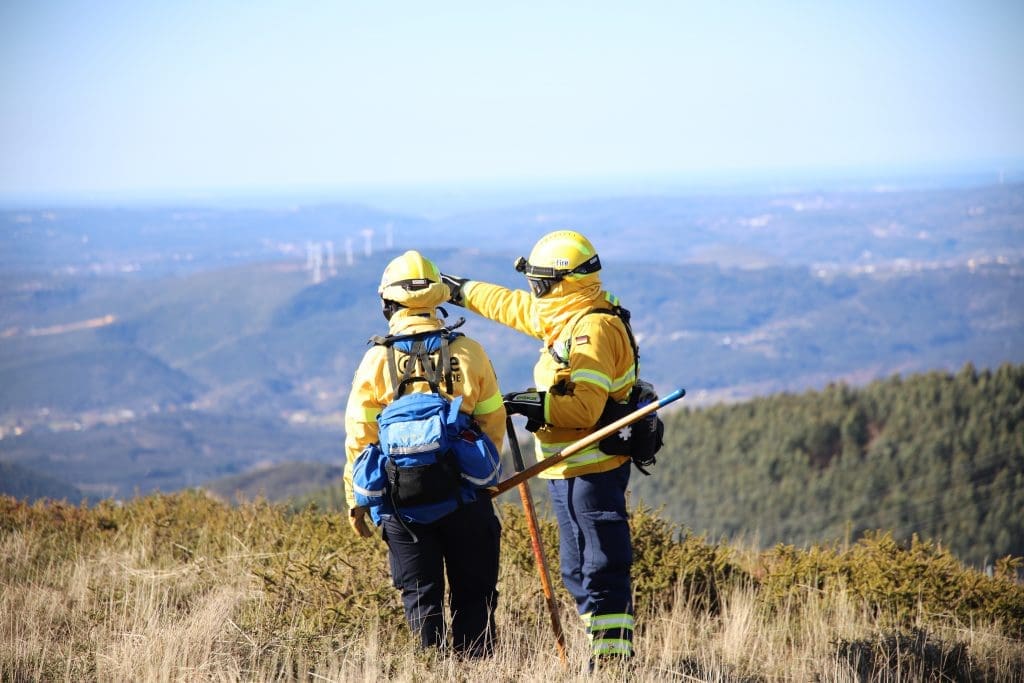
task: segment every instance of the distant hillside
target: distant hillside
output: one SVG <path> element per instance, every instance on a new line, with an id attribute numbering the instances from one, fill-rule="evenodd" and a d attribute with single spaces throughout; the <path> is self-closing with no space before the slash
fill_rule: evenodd
<path id="1" fill-rule="evenodd" d="M 266 264 L 153 281 L 112 283 L 104 279 L 38 281 L 39 311 L 12 295 L 8 317 L 20 323 L 0 339 L 0 375 L 9 389 L 0 394 L 0 412 L 20 416 L 43 407 L 68 412 L 105 407 L 143 412 L 153 405 L 197 405 L 207 410 L 276 416 L 297 411 L 325 414 L 343 411 L 350 378 L 370 336 L 386 329 L 375 291 L 381 268 L 394 253 L 383 253 L 314 285 L 302 271 Z M 983 367 L 1024 360 L 1024 310 L 1015 304 L 1024 298 L 1024 270 L 1001 264 L 869 274 L 802 268 L 723 269 L 716 266 L 617 263 L 610 257 L 602 279 L 633 313 L 634 329 L 641 344 L 644 376 L 663 390 L 686 385 L 694 401 L 704 402 L 820 387 L 837 378 L 857 384 L 896 372 L 952 370 L 969 361 Z M 469 319 L 465 330 L 489 348 L 500 380 L 509 388 L 529 384 L 538 342 L 450 305 L 449 316 Z M 468 250 L 443 254 L 437 259 L 448 272 L 513 286 L 522 286 L 507 254 Z M 109 315 L 113 322 L 100 328 L 31 336 L 26 330 L 89 319 Z M 58 292 L 74 287 L 75 297 L 43 296 L 49 286 Z"/>
<path id="2" fill-rule="evenodd" d="M 271 464 L 295 461 L 337 462 L 341 455 L 344 436 L 342 430 L 302 427 L 277 419 L 217 414 L 198 411 L 180 411 L 172 413 L 151 415 L 117 425 L 102 425 L 77 431 L 53 431 L 37 428 L 18 436 L 0 439 L 0 458 L 72 483 L 92 497 L 129 498 L 137 494 L 155 491 L 169 492 L 200 485 L 225 476 L 240 474 Z"/>
<path id="3" fill-rule="evenodd" d="M 979 565 L 1007 554 L 1024 555 L 1024 366 L 1003 365 L 996 370 L 978 370 L 969 364 L 954 375 L 936 372 L 875 382 L 858 389 L 835 383 L 824 390 L 760 398 L 734 405 L 666 413 L 666 444 L 650 477 L 636 475 L 631 483 L 636 498 L 664 509 L 664 514 L 697 532 L 754 538 L 763 545 L 857 538 L 866 529 L 889 529 L 900 539 L 916 534 L 938 539 L 963 559 Z"/>
<path id="4" fill-rule="evenodd" d="M 49 298 L 37 328 L 110 314 L 116 321 L 99 328 L 32 336 L 19 331 L 0 338 L 0 443 L 0 458 L 59 475 L 92 494 L 126 496 L 136 490 L 172 490 L 248 469 L 260 461 L 308 460 L 328 463 L 340 455 L 342 417 L 353 372 L 370 336 L 386 329 L 376 293 L 379 271 L 390 254 L 384 254 L 312 286 L 301 272 L 266 264 L 142 283 L 142 296 L 128 296 L 132 282 L 117 287 L 104 278 L 78 281 L 76 296 Z M 723 269 L 709 265 L 666 266 L 624 264 L 606 267 L 604 282 L 633 312 L 634 329 L 641 344 L 642 375 L 663 392 L 683 385 L 690 406 L 820 388 L 837 379 L 856 387 L 876 378 L 938 369 L 952 371 L 969 361 L 984 369 L 1024 359 L 1024 270 L 1002 264 L 879 274 L 821 273 L 803 268 Z M 529 387 L 539 342 L 456 307 L 447 305 L 450 318 L 467 317 L 464 330 L 486 345 L 503 388 Z M 445 254 L 441 266 L 452 272 L 512 285 L 520 284 L 507 255 L 467 251 Z M 20 330 L 33 329 L 28 305 L 16 309 Z M 304 425 L 324 425 L 335 433 L 329 438 Z"/>
<path id="5" fill-rule="evenodd" d="M 53 477 L 38 473 L 13 463 L 0 461 L 0 494 L 7 495 L 17 499 L 32 501 L 45 498 L 55 500 L 64 500 L 76 505 L 86 499 L 82 492 L 72 485 Z"/>
<path id="6" fill-rule="evenodd" d="M 62 477 L 91 494 L 127 496 L 138 490 L 171 490 L 285 461 L 337 462 L 341 447 L 342 419 L 352 375 L 370 336 L 386 330 L 376 290 L 385 262 L 407 248 L 421 248 L 449 273 L 522 288 L 524 282 L 511 265 L 542 233 L 558 227 L 577 226 L 593 238 L 601 255 L 603 284 L 630 309 L 641 348 L 641 374 L 663 393 L 683 385 L 693 408 L 824 387 L 838 381 L 854 387 L 889 376 L 1024 362 L 1024 185 L 915 192 L 808 192 L 750 196 L 622 197 L 517 206 L 431 220 L 342 205 L 266 210 L 182 208 L 0 211 L 0 374 L 0 458 Z M 487 347 L 502 385 L 507 391 L 531 385 L 539 341 L 448 305 L 449 318 L 467 317 L 464 329 Z"/>
<path id="7" fill-rule="evenodd" d="M 324 489 L 332 483 L 335 488 L 341 489 L 342 466 L 307 462 L 289 462 L 256 469 L 242 474 L 219 478 L 204 483 L 201 488 L 228 502 L 261 498 L 276 502 L 299 498 L 313 491 Z M 343 454 L 339 452 L 339 463 L 344 458 Z"/>
<path id="8" fill-rule="evenodd" d="M 136 348 L 111 347 L 95 350 L 66 353 L 0 368 L 0 383 L 5 389 L 0 395 L 0 412 L 46 409 L 66 414 L 97 409 L 113 405 L 156 404 L 180 405 L 191 402 L 203 392 L 203 385 L 182 371 L 174 369 L 147 353 Z"/>
<path id="9" fill-rule="evenodd" d="M 516 286 L 524 284 L 510 266 L 544 231 L 573 226 L 589 235 L 602 254 L 604 283 L 632 310 L 648 379 L 664 390 L 686 384 L 693 400 L 705 402 L 821 387 L 834 378 L 859 383 L 890 374 L 1024 361 L 1024 282 L 1022 236 L 1024 229 L 1024 184 L 939 190 L 887 192 L 808 191 L 745 195 L 611 197 L 507 207 L 429 220 L 344 204 L 256 210 L 193 207 L 0 211 L 0 264 L 9 264 L 0 276 L 0 381 L 0 420 L 22 420 L 42 408 L 71 412 L 100 408 L 144 410 L 167 404 L 277 416 L 298 411 L 326 414 L 342 411 L 348 384 L 366 338 L 384 328 L 375 291 L 384 263 L 405 248 L 421 248 L 450 273 Z M 536 343 L 471 316 L 467 330 L 490 347 L 503 385 L 528 384 Z M 95 328 L 83 325 L 90 320 L 110 320 Z"/>

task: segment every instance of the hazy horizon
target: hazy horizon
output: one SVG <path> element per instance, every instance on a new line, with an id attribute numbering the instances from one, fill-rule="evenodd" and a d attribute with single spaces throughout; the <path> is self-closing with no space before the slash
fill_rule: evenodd
<path id="1" fill-rule="evenodd" d="M 746 171 L 549 178 L 406 183 L 351 184 L 342 186 L 168 188 L 128 191 L 28 193 L 0 193 L 0 210 L 10 210 L 74 207 L 137 207 L 183 206 L 262 209 L 352 203 L 433 218 L 456 213 L 533 204 L 568 202 L 616 197 L 649 196 L 756 195 L 819 192 L 873 192 L 948 189 L 1024 182 L 1024 158 L 939 165 L 765 169 L 750 169 Z"/>

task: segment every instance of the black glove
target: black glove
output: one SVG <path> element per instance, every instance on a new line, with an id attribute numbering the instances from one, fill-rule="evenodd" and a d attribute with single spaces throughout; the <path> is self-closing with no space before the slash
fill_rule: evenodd
<path id="1" fill-rule="evenodd" d="M 440 274 L 443 283 L 449 287 L 450 295 L 450 302 L 455 305 L 460 306 L 464 306 L 462 291 L 464 284 L 470 280 L 467 278 L 463 278 L 443 273 Z"/>
<path id="2" fill-rule="evenodd" d="M 545 424 L 545 402 L 546 392 L 533 389 L 508 393 L 503 396 L 504 405 L 508 414 L 520 414 L 526 416 L 527 420 L 526 429 L 531 432 L 535 432 Z"/>

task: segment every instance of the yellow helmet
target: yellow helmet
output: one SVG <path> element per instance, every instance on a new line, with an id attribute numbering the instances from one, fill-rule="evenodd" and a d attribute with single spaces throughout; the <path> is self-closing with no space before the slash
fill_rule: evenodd
<path id="1" fill-rule="evenodd" d="M 410 250 L 390 261 L 384 270 L 378 290 L 382 300 L 410 308 L 432 308 L 447 302 L 451 293 L 448 286 L 442 282 L 439 270 L 435 264 L 417 251 Z"/>
<path id="2" fill-rule="evenodd" d="M 602 268 L 596 250 L 588 239 L 580 233 L 572 230 L 562 230 L 549 233 L 541 238 L 534 246 L 528 259 L 521 257 L 515 262 L 515 270 L 525 274 L 535 296 L 540 297 L 545 295 L 556 283 L 565 278 L 577 276 L 581 277 L 598 271 Z"/>

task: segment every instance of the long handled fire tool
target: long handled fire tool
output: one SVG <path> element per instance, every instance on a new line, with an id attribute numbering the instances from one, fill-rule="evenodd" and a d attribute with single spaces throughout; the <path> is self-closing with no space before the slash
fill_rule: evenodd
<path id="1" fill-rule="evenodd" d="M 657 401 L 646 405 L 612 423 L 573 443 L 551 456 L 539 461 L 533 465 L 500 482 L 494 487 L 486 490 L 493 497 L 519 485 L 543 471 L 563 461 L 593 444 L 613 434 L 620 429 L 637 421 L 649 414 L 685 396 L 685 389 L 680 388 Z"/>
<path id="2" fill-rule="evenodd" d="M 529 531 L 532 549 L 536 559 L 542 587 L 549 613 L 559 656 L 563 666 L 567 663 L 565 640 L 557 605 L 554 595 L 550 575 L 538 524 L 531 492 L 528 485 L 525 481 L 518 486 Z M 526 469 L 511 416 L 506 418 L 507 432 L 515 469 L 519 473 Z"/>

